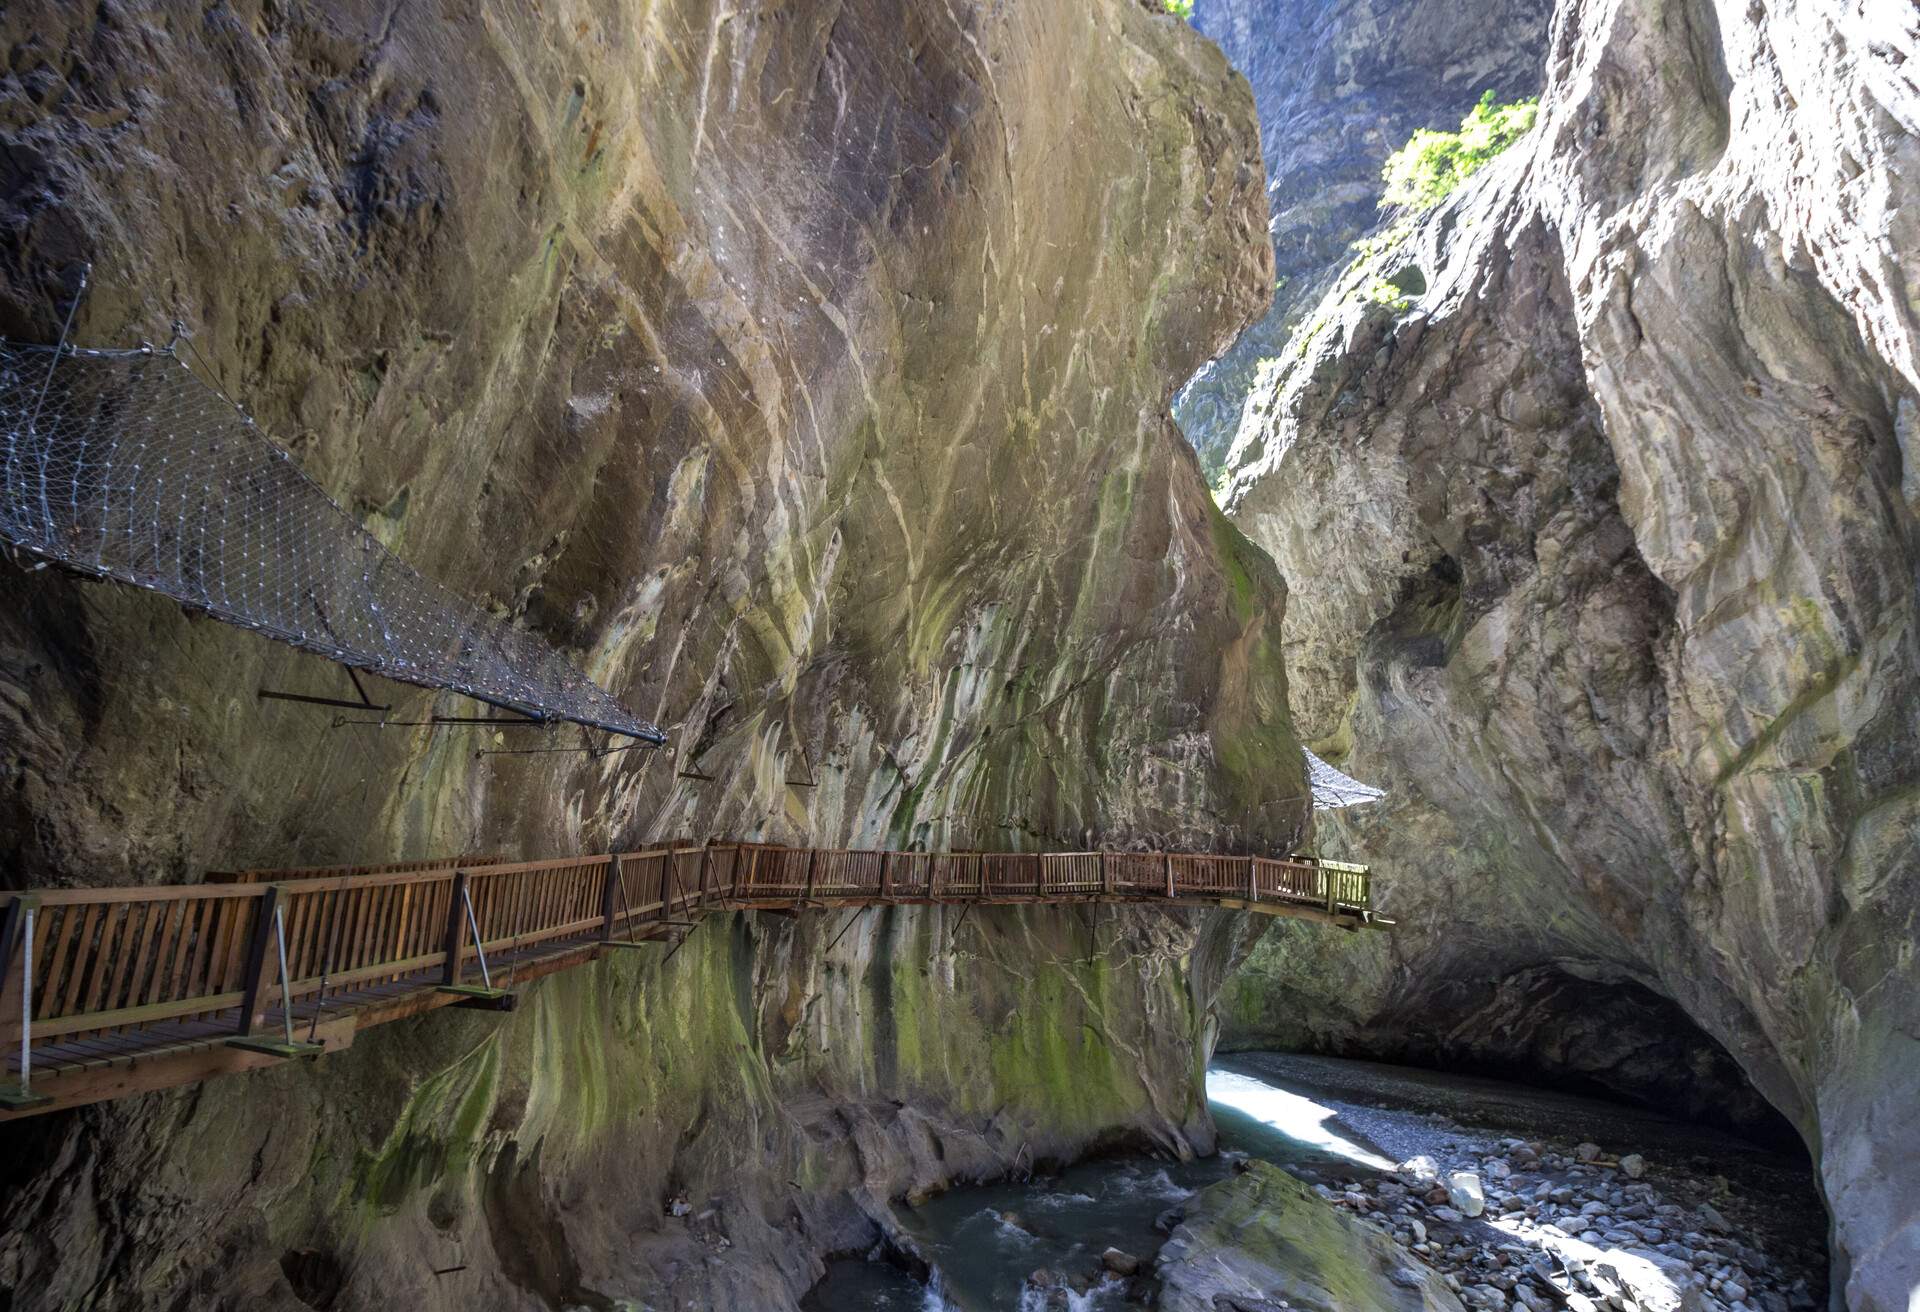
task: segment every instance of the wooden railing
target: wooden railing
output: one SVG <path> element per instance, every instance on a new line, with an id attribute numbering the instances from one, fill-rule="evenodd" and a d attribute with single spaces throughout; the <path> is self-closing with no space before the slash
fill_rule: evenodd
<path id="1" fill-rule="evenodd" d="M 324 1019 L 376 1008 L 420 1010 L 452 998 L 474 1006 L 502 1001 L 502 974 L 551 969 L 596 955 L 602 946 L 677 934 L 705 909 L 885 904 L 1115 900 L 1229 904 L 1358 926 L 1372 920 L 1366 868 L 1312 860 L 1132 852 L 940 853 L 789 848 L 765 844 L 719 843 L 532 862 L 299 872 L 300 878 L 164 887 L 30 891 L 7 896 L 0 925 L 0 1115 L 47 1106 L 30 1083 L 35 1076 L 150 1059 L 155 1052 L 236 1043 L 267 1057 L 303 1055 Z"/>

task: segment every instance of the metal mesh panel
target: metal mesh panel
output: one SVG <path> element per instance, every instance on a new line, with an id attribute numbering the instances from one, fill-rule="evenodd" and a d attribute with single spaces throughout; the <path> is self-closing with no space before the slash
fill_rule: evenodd
<path id="1" fill-rule="evenodd" d="M 227 621 L 383 677 L 461 693 L 541 720 L 568 720 L 657 743 L 665 738 L 540 640 L 489 615 L 413 570 L 383 547 L 241 413 L 168 350 L 82 350 L 0 343 L 0 535 L 17 546 L 85 572 L 153 589 Z"/>
<path id="2" fill-rule="evenodd" d="M 1359 782 L 1329 764 L 1310 751 L 1303 749 L 1309 769 L 1309 781 L 1315 810 L 1336 809 L 1374 801 L 1386 796 L 1383 790 Z"/>

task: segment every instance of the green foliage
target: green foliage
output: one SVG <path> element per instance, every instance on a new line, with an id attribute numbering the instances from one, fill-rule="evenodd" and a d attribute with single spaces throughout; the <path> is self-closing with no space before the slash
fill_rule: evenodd
<path id="1" fill-rule="evenodd" d="M 1191 21 L 1193 10 L 1194 0 L 1163 0 L 1163 8 L 1169 13 L 1186 20 Z"/>
<path id="2" fill-rule="evenodd" d="M 1398 286 L 1386 279 L 1375 278 L 1363 290 L 1364 297 L 1374 303 L 1402 314 L 1411 307 L 1411 301 Z"/>
<path id="3" fill-rule="evenodd" d="M 1432 207 L 1531 128 L 1537 116 L 1538 98 L 1501 105 L 1494 103 L 1494 91 L 1488 90 L 1462 121 L 1458 132 L 1417 129 L 1404 147 L 1389 156 L 1382 173 L 1387 186 L 1382 205 L 1411 205 L 1422 209 Z"/>

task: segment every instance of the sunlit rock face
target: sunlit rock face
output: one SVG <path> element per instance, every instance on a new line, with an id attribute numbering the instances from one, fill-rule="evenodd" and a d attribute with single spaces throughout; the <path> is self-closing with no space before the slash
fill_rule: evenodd
<path id="1" fill-rule="evenodd" d="M 1919 31 L 1911 7 L 1889 4 L 1751 6 L 1576 0 L 1556 15 L 1541 122 L 1528 138 L 1319 305 L 1276 386 L 1252 401 L 1231 461 L 1230 513 L 1275 556 L 1294 589 L 1285 631 L 1296 715 L 1310 744 L 1392 796 L 1321 825 L 1326 848 L 1373 862 L 1397 934 L 1337 957 L 1300 952 L 1300 978 L 1341 993 L 1353 1026 L 1444 1029 L 1481 1006 L 1496 983 L 1549 964 L 1597 979 L 1635 980 L 1674 1000 L 1729 1052 L 1813 1146 L 1834 1220 L 1836 1283 L 1849 1308 L 1904 1312 L 1920 1279 L 1919 1187 L 1900 1150 L 1920 1131 L 1920 1001 L 1912 932 L 1920 906 L 1920 652 L 1912 433 L 1920 365 L 1913 308 L 1920 285 Z M 1413 269 L 1427 289 L 1398 303 L 1375 283 Z"/>
<path id="2" fill-rule="evenodd" d="M 209 369 L 324 486 L 412 564 L 554 644 L 674 738 L 673 754 L 478 754 L 579 745 L 578 736 L 332 726 L 332 711 L 256 701 L 260 687 L 331 696 L 347 689 L 339 670 L 138 593 L 5 568 L 0 581 L 0 869 L 9 883 L 194 879 L 205 867 L 373 861 L 465 851 L 544 854 L 711 833 L 862 844 L 1283 846 L 1301 826 L 1303 779 L 1278 651 L 1279 576 L 1220 516 L 1167 413 L 1172 389 L 1266 306 L 1272 282 L 1254 112 L 1245 83 L 1189 25 L 1130 0 L 1010 6 L 948 1 L 747 7 L 683 3 L 204 5 L 43 3 L 7 8 L 0 328 L 50 340 L 83 260 L 95 271 L 74 332 L 87 344 L 163 340 L 182 317 Z M 0 1277 L 16 1306 L 269 1306 L 790 1305 L 826 1250 L 871 1239 L 855 1200 L 1129 1138 L 1189 1152 L 1211 1139 L 1196 1074 L 1226 936 L 1176 918 L 977 913 L 963 926 L 932 909 L 870 917 L 828 950 L 840 923 L 714 923 L 668 965 L 625 961 L 541 983 L 508 1022 L 438 1016 L 384 1030 L 341 1059 L 8 1129 Z M 400 721 L 470 706 L 385 687 Z"/>
<path id="3" fill-rule="evenodd" d="M 1288 338 L 1350 258 L 1350 245 L 1379 223 L 1382 163 L 1418 128 L 1452 128 L 1487 89 L 1505 101 L 1538 93 L 1552 0 L 1196 0 L 1192 19 L 1251 81 L 1260 117 L 1276 267 L 1274 305 L 1227 352 L 1204 368 L 1179 394 L 1174 412 L 1211 476 L 1220 471 L 1261 364 L 1282 357 Z"/>

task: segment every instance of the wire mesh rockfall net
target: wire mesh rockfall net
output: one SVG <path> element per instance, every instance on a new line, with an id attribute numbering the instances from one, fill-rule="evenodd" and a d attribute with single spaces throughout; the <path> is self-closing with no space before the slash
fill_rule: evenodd
<path id="1" fill-rule="evenodd" d="M 1383 790 L 1357 781 L 1323 760 L 1310 751 L 1303 749 L 1309 769 L 1309 781 L 1315 810 L 1336 809 L 1374 801 L 1386 796 Z"/>
<path id="2" fill-rule="evenodd" d="M 152 589 L 224 620 L 389 679 L 455 691 L 537 719 L 570 721 L 657 743 L 665 739 L 548 646 L 420 575 L 385 549 L 240 412 L 167 349 L 95 350 L 0 343 L 0 536 L 18 547 L 84 572 Z"/>

